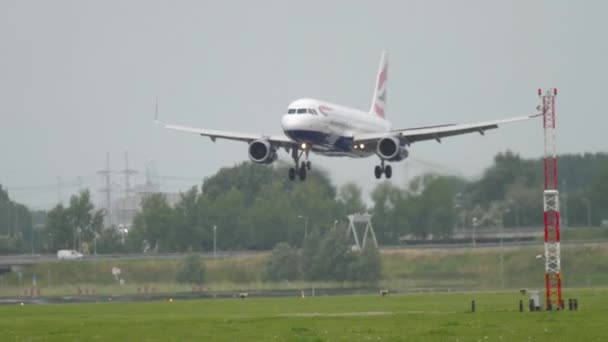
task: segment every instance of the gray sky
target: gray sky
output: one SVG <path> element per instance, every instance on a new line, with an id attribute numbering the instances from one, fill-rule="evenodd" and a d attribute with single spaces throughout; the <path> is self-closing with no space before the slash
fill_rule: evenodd
<path id="1" fill-rule="evenodd" d="M 248 159 L 245 143 L 217 141 L 163 129 L 152 124 L 155 96 L 160 98 L 161 118 L 165 121 L 209 128 L 271 133 L 280 132 L 280 118 L 289 102 L 300 97 L 314 97 L 367 110 L 382 48 L 390 52 L 388 118 L 395 128 L 492 119 L 532 113 L 537 104 L 536 88 L 556 86 L 559 90 L 557 109 L 559 153 L 607 150 L 604 134 L 607 125 L 602 92 L 608 82 L 606 1 L 249 1 L 0 1 L 0 183 L 9 188 L 11 197 L 35 208 L 49 207 L 57 202 L 56 177 L 70 183 L 81 177 L 84 186 L 89 187 L 99 201 L 100 177 L 95 173 L 104 167 L 106 151 L 111 153 L 111 169 L 124 169 L 123 153 L 128 148 L 132 167 L 143 172 L 146 161 L 154 160 L 161 175 L 200 178 L 214 174 L 219 169 Z M 526 157 L 540 157 L 543 151 L 541 121 L 506 126 L 483 137 L 477 134 L 412 145 L 410 159 L 395 165 L 392 181 L 401 186 L 431 163 L 457 174 L 474 177 L 490 164 L 496 152 L 512 149 Z M 327 168 L 336 182 L 355 181 L 368 190 L 374 186 L 373 167 L 379 160 L 332 159 L 313 155 L 313 164 Z M 195 182 L 165 181 L 165 189 L 186 188 Z M 76 187 L 65 187 L 62 191 L 64 201 Z M 23 190 L 19 186 L 34 186 L 35 190 Z"/>

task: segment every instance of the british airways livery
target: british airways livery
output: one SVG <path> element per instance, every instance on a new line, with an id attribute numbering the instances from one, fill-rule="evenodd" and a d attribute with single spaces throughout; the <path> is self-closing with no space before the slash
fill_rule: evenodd
<path id="1" fill-rule="evenodd" d="M 305 98 L 299 99 L 289 104 L 281 120 L 283 135 L 270 135 L 214 130 L 169 124 L 158 121 L 158 109 L 155 122 L 169 129 L 198 134 L 202 136 L 210 137 L 212 141 L 219 139 L 236 140 L 248 143 L 248 156 L 253 162 L 267 164 L 274 162 L 277 158 L 278 149 L 282 148 L 291 154 L 294 164 L 289 170 L 289 180 L 297 178 L 305 180 L 307 172 L 311 169 L 310 152 L 332 157 L 341 156 L 359 158 L 377 155 L 381 164 L 375 166 L 374 173 L 377 180 L 384 174 L 387 179 L 392 176 L 392 168 L 388 162 L 398 162 L 408 157 L 408 149 L 412 143 L 428 140 L 434 140 L 441 142 L 442 138 L 469 133 L 478 133 L 482 135 L 487 130 L 496 128 L 500 125 L 530 119 L 540 115 L 536 114 L 499 120 L 464 124 L 448 124 L 424 127 L 400 129 L 393 129 L 385 117 L 386 112 L 388 63 L 387 53 L 383 52 L 377 77 L 371 109 L 367 112 L 315 99 Z"/>

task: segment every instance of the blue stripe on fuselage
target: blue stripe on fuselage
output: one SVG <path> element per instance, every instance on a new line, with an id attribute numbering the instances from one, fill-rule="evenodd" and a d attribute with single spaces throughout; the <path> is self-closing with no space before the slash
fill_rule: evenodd
<path id="1" fill-rule="evenodd" d="M 292 139 L 298 142 L 311 144 L 312 145 L 323 146 L 337 151 L 346 152 L 350 152 L 352 149 L 352 145 L 353 141 L 352 137 L 340 136 L 333 136 L 323 132 L 308 130 L 289 130 L 284 133 Z"/>

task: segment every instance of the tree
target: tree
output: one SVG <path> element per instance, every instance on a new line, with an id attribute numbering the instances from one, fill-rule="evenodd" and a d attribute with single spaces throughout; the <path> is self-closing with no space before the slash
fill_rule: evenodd
<path id="1" fill-rule="evenodd" d="M 204 283 L 206 270 L 205 265 L 202 261 L 199 255 L 194 253 L 190 253 L 184 260 L 181 265 L 176 275 L 176 281 L 180 283 L 200 284 Z"/>
<path id="2" fill-rule="evenodd" d="M 319 271 L 316 270 L 321 266 L 315 264 L 315 256 L 319 253 L 322 237 L 319 229 L 315 229 L 305 238 L 302 250 L 300 263 L 301 271 L 302 275 L 305 280 L 315 280 Z"/>
<path id="3" fill-rule="evenodd" d="M 373 244 L 367 244 L 360 253 L 356 254 L 355 259 L 351 264 L 350 271 L 350 279 L 367 283 L 374 284 L 380 279 L 382 270 L 380 254 L 378 248 Z"/>
<path id="4" fill-rule="evenodd" d="M 99 235 L 96 243 L 97 253 L 101 254 L 120 253 L 126 251 L 125 245 L 123 242 L 124 237 L 118 230 L 113 227 L 107 229 L 103 229 Z"/>
<path id="5" fill-rule="evenodd" d="M 218 226 L 218 236 L 222 236 L 217 241 L 218 248 L 225 249 L 229 248 L 238 249 L 245 248 L 247 242 L 243 237 L 242 222 L 243 214 L 246 210 L 245 194 L 233 186 L 227 191 L 218 196 L 215 200 L 210 203 L 208 220 L 214 225 Z"/>
<path id="6" fill-rule="evenodd" d="M 18 242 L 13 238 L 11 238 L 7 236 L 0 236 L 0 254 L 14 254 L 18 252 Z"/>
<path id="7" fill-rule="evenodd" d="M 484 171 L 483 177 L 473 186 L 473 201 L 482 204 L 486 209 L 490 202 L 503 200 L 508 186 L 510 184 L 520 180 L 526 185 L 537 184 L 542 178 L 542 169 L 540 165 L 536 166 L 536 162 L 523 160 L 519 155 L 507 150 L 506 152 L 497 154 L 494 159 L 494 165 Z"/>
<path id="8" fill-rule="evenodd" d="M 273 181 L 274 175 L 271 165 L 264 165 L 248 162 L 244 162 L 232 168 L 225 167 L 221 169 L 217 174 L 204 180 L 202 191 L 210 200 L 214 201 L 231 188 L 235 188 L 248 195 L 245 199 L 249 202 L 253 200 L 258 192 L 265 186 Z"/>
<path id="9" fill-rule="evenodd" d="M 355 258 L 352 252 L 350 243 L 348 241 L 348 237 L 344 230 L 336 228 L 332 228 L 322 239 L 317 253 L 313 258 L 313 266 L 311 276 L 312 280 L 331 280 L 344 281 L 349 280 L 351 264 Z"/>
<path id="10" fill-rule="evenodd" d="M 337 228 L 331 228 L 323 237 L 316 231 L 307 238 L 301 255 L 302 275 L 304 279 L 309 280 L 361 281 L 368 283 L 375 283 L 380 279 L 381 273 L 381 260 L 378 248 L 374 245 L 370 243 L 361 252 L 353 251 L 347 235 L 343 229 Z"/>
<path id="11" fill-rule="evenodd" d="M 13 217 L 13 206 L 12 202 L 9 198 L 8 194 L 5 189 L 4 190 L 0 184 L 0 231 L 4 235 L 11 236 L 11 228 L 14 224 Z"/>
<path id="12" fill-rule="evenodd" d="M 290 204 L 289 194 L 284 191 L 280 183 L 273 183 L 268 185 L 258 194 L 241 221 L 245 230 L 243 237 L 248 242 L 246 247 L 254 249 L 268 249 L 280 242 L 286 242 L 290 241 L 290 220 L 297 216 L 293 208 Z"/>
<path id="13" fill-rule="evenodd" d="M 419 185 L 415 186 L 422 189 L 419 195 L 413 197 L 413 201 L 418 202 L 416 206 L 419 210 L 413 214 L 417 216 L 419 226 L 414 231 L 421 237 L 425 237 L 431 234 L 441 238 L 450 238 L 456 219 L 456 215 L 454 207 L 455 185 L 459 180 L 450 177 L 431 175 L 426 175 L 419 179 Z"/>
<path id="14" fill-rule="evenodd" d="M 404 234 L 406 230 L 408 217 L 407 213 L 411 208 L 407 202 L 406 193 L 388 181 L 386 181 L 377 185 L 372 192 L 371 196 L 374 203 L 374 207 L 372 211 L 373 215 L 373 221 L 378 241 L 382 244 L 387 244 L 396 243 L 399 235 Z"/>
<path id="15" fill-rule="evenodd" d="M 264 278 L 267 280 L 276 281 L 287 280 L 291 281 L 300 278 L 301 274 L 300 269 L 300 256 L 297 250 L 292 247 L 287 243 L 281 242 L 275 246 L 267 263 L 265 269 L 265 274 Z"/>
<path id="16" fill-rule="evenodd" d="M 341 217 L 338 204 L 335 197 L 335 191 L 327 186 L 325 180 L 318 175 L 315 177 L 310 177 L 304 182 L 300 182 L 295 184 L 289 194 L 289 200 L 291 207 L 289 221 L 290 219 L 290 242 L 294 245 L 302 245 L 306 231 L 310 232 L 316 229 L 321 229 L 333 224 L 333 222 Z"/>
<path id="17" fill-rule="evenodd" d="M 74 230 L 71 226 L 68 210 L 61 204 L 59 204 L 48 212 L 47 219 L 46 231 L 49 236 L 49 250 L 71 249 L 75 248 L 74 243 Z"/>
<path id="18" fill-rule="evenodd" d="M 34 246 L 34 235 L 36 235 L 33 228 L 31 212 L 23 205 L 13 201 L 9 197 L 8 193 L 0 184 L 0 235 L 4 235 L 0 250 L 0 254 L 4 253 L 31 252 Z"/>
<path id="19" fill-rule="evenodd" d="M 191 249 L 197 251 L 205 250 L 205 246 L 209 247 L 209 243 L 205 243 L 210 237 L 204 226 L 202 217 L 205 213 L 204 209 L 199 206 L 200 198 L 197 187 L 193 187 L 188 191 L 182 194 L 180 202 L 174 208 L 174 214 L 175 226 L 171 240 L 171 250 L 180 251 Z"/>
<path id="20" fill-rule="evenodd" d="M 602 220 L 608 220 L 608 166 L 604 167 L 603 171 L 595 176 L 591 181 L 591 185 L 589 191 L 589 195 L 586 201 L 586 205 L 590 206 L 591 214 L 592 225 L 598 226 Z"/>
<path id="21" fill-rule="evenodd" d="M 53 250 L 66 249 L 75 249 L 87 252 L 91 252 L 95 242 L 94 240 L 101 232 L 103 225 L 103 212 L 100 210 L 96 210 L 90 200 L 90 194 L 88 190 L 84 190 L 77 195 L 73 195 L 70 199 L 70 206 L 66 208 L 61 204 L 58 205 L 50 211 L 47 216 L 46 233 L 49 237 L 49 249 Z"/>
<path id="22" fill-rule="evenodd" d="M 133 230 L 129 234 L 133 233 L 129 246 L 134 249 L 137 245 L 141 246 L 145 239 L 150 247 L 156 251 L 166 252 L 171 251 L 173 228 L 174 230 L 174 210 L 168 205 L 165 195 L 157 193 L 151 195 L 143 200 L 142 205 L 142 212 L 135 217 Z M 133 241 L 134 238 L 143 239 L 139 241 Z"/>
<path id="23" fill-rule="evenodd" d="M 87 252 L 92 252 L 91 249 L 94 244 L 94 240 L 100 233 L 103 227 L 103 212 L 100 210 L 95 211 L 94 205 L 90 202 L 90 194 L 89 190 L 85 190 L 76 195 L 71 196 L 70 201 L 70 205 L 66 211 L 71 229 L 74 229 L 75 238 L 78 240 L 77 249 Z"/>
<path id="24" fill-rule="evenodd" d="M 364 213 L 366 210 L 366 206 L 362 198 L 362 190 L 356 183 L 348 182 L 341 187 L 339 193 L 339 202 L 343 205 L 344 209 L 345 215 L 348 215 L 356 213 Z"/>

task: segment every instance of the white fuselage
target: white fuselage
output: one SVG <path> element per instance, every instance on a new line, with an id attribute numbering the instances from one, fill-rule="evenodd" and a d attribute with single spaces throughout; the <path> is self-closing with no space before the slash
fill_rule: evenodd
<path id="1" fill-rule="evenodd" d="M 282 118 L 281 122 L 284 133 L 291 139 L 300 144 L 307 144 L 314 152 L 329 156 L 367 157 L 375 152 L 365 146 L 353 146 L 353 135 L 367 133 L 390 132 L 391 126 L 387 120 L 367 112 L 313 99 L 299 99 L 289 104 L 287 113 Z"/>

